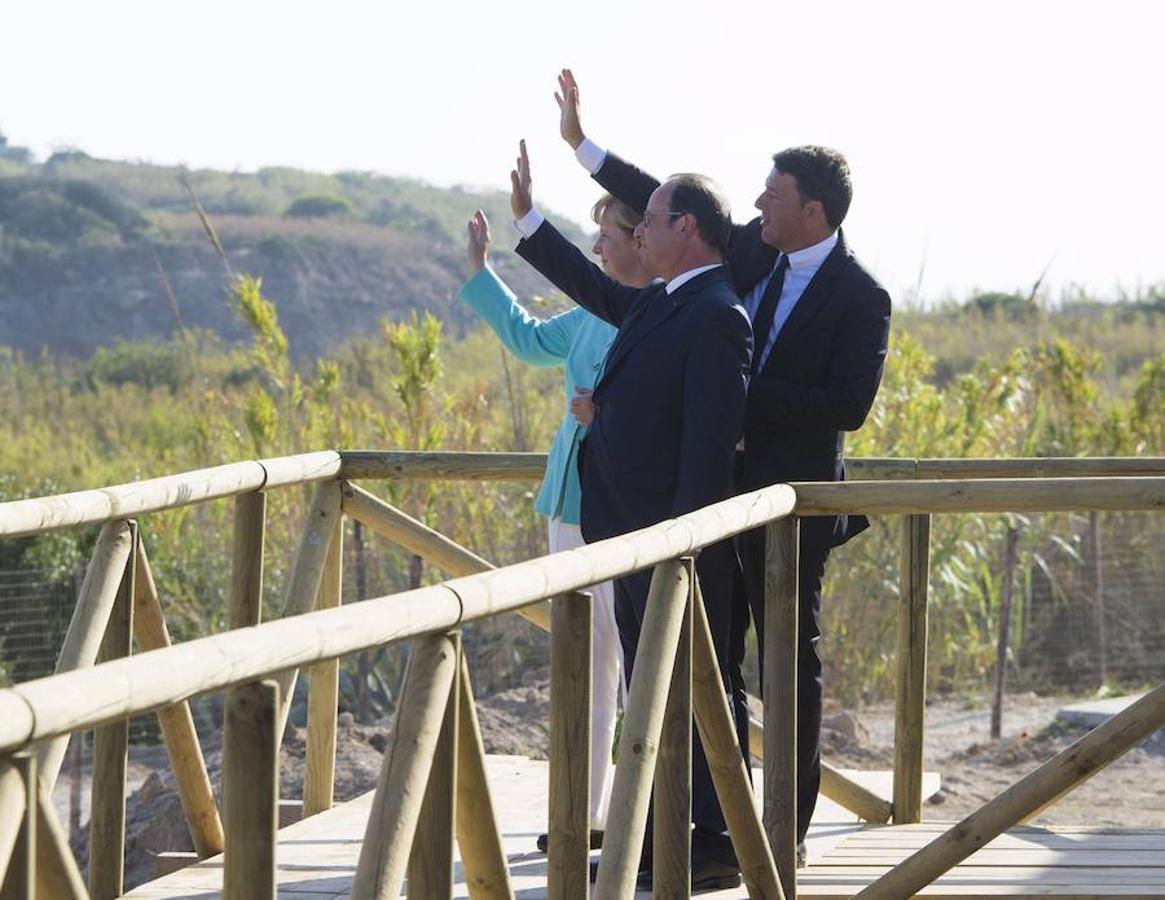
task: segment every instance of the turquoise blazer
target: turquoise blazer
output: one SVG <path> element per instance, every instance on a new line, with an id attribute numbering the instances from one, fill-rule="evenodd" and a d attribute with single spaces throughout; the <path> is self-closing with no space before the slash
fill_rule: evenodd
<path id="1" fill-rule="evenodd" d="M 617 329 L 579 307 L 545 320 L 534 317 L 518 303 L 515 296 L 488 265 L 474 275 L 459 291 L 458 298 L 485 320 L 509 350 L 522 361 L 539 367 L 565 367 L 564 417 L 551 446 L 543 482 L 535 504 L 536 511 L 545 516 L 578 525 L 580 514 L 580 483 L 577 465 L 578 446 L 586 430 L 570 415 L 570 402 L 576 387 L 593 388 Z"/>

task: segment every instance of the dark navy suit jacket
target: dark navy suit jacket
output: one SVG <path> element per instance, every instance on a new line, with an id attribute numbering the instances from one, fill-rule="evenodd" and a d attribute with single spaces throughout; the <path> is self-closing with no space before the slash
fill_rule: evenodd
<path id="1" fill-rule="evenodd" d="M 517 247 L 519 254 L 580 305 L 619 328 L 594 391 L 596 417 L 579 451 L 582 486 L 581 527 L 585 540 L 592 542 L 680 515 L 732 495 L 734 451 L 743 424 L 752 339 L 751 326 L 723 266 L 701 273 L 668 295 L 662 283 L 639 289 L 625 286 L 608 277 L 546 221 Z"/>
<path id="2" fill-rule="evenodd" d="M 857 262 L 841 233 L 837 244 L 806 288 L 780 332 L 763 369 L 750 381 L 744 425 L 745 450 L 738 467 L 736 489 L 738 493 L 775 483 L 795 481 L 836 481 L 844 479 L 843 434 L 863 425 L 880 383 L 887 348 L 891 305 L 887 291 Z M 773 269 L 779 252 L 763 243 L 759 218 L 734 227 L 727 257 L 734 289 L 744 297 Z M 595 178 L 610 193 L 641 211 L 659 181 L 610 152 Z M 840 544 L 869 525 L 864 516 L 819 517 L 802 524 L 832 546 Z"/>

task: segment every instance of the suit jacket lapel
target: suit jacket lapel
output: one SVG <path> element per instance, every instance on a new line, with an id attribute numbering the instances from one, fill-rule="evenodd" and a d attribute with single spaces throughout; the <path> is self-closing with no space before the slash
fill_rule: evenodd
<path id="1" fill-rule="evenodd" d="M 633 348 L 679 309 L 683 302 L 707 280 L 703 275 L 723 273 L 723 267 L 694 277 L 669 296 L 662 285 L 643 299 L 642 305 L 625 322 L 608 354 L 600 382 L 605 381 Z"/>
<path id="2" fill-rule="evenodd" d="M 813 317 L 825 304 L 831 296 L 831 284 L 842 269 L 848 253 L 843 235 L 839 234 L 839 240 L 807 286 L 778 334 L 766 363 L 766 368 L 776 359 L 781 348 L 803 330 Z"/>

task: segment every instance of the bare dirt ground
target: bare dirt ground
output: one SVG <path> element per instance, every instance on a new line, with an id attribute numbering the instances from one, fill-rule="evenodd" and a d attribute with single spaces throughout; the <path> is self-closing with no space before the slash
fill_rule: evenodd
<path id="1" fill-rule="evenodd" d="M 1007 697 L 1001 740 L 989 740 L 990 710 L 947 699 L 928 704 L 925 737 L 925 768 L 942 773 L 943 790 L 924 806 L 924 820 L 945 821 L 961 819 L 1080 737 L 1085 729 L 1067 728 L 1056 721 L 1056 711 L 1074 700 L 1022 694 Z M 1159 734 L 1047 809 L 1034 821 L 1039 824 L 1110 825 L 1125 827 L 1165 827 L 1165 734 Z M 163 747 L 133 747 L 131 753 L 127 835 L 127 886 L 137 885 L 153 877 L 153 855 L 159 851 L 192 849 Z M 529 673 L 525 685 L 478 701 L 478 715 L 487 752 L 546 758 L 548 751 L 549 685 L 544 672 Z M 824 756 L 835 765 L 871 769 L 892 767 L 894 716 L 893 704 L 882 704 L 855 711 L 827 710 L 824 733 Z M 335 790 L 339 802 L 373 789 L 392 723 L 386 721 L 366 726 L 355 724 L 350 714 L 340 714 Z M 293 729 L 284 738 L 281 760 L 281 797 L 302 797 L 305 743 L 303 729 Z M 53 796 L 63 820 L 68 821 L 69 771 L 66 767 Z M 220 750 L 215 741 L 208 741 L 205 752 L 216 794 L 219 789 Z M 83 865 L 88 830 L 83 826 L 74 836 L 74 846 Z M 87 776 L 82 795 L 88 800 Z"/>

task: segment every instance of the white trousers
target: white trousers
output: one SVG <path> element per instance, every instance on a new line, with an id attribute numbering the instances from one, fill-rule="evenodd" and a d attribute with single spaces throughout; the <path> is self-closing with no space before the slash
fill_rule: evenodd
<path id="1" fill-rule="evenodd" d="M 600 830 L 605 827 L 614 771 L 611 759 L 615 730 L 618 699 L 623 683 L 622 648 L 615 619 L 613 582 L 607 581 L 587 589 L 592 595 L 592 710 L 591 733 L 590 828 Z M 573 549 L 584 545 L 580 527 L 551 517 L 548 521 L 549 548 L 551 553 Z"/>

